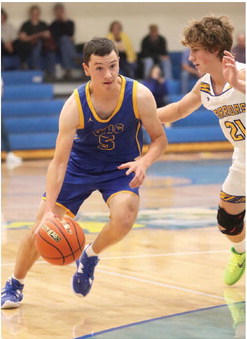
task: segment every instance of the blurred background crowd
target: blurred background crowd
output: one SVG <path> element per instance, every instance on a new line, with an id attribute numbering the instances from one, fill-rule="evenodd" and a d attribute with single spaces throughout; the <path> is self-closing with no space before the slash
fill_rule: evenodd
<path id="1" fill-rule="evenodd" d="M 75 22 L 67 16 L 67 12 L 64 3 L 55 3 L 52 9 L 54 19 L 51 23 L 47 23 L 42 17 L 42 13 L 41 9 L 37 4 L 29 7 L 27 20 L 23 20 L 23 22 L 18 29 L 14 26 L 11 20 L 11 13 L 9 13 L 2 7 L 1 12 L 2 34 L 1 38 L 2 56 L 2 70 L 14 69 L 31 70 L 40 69 L 45 70 L 45 81 L 58 81 L 56 65 L 61 66 L 63 73 L 62 80 L 73 80 L 73 69 L 81 67 L 83 42 L 76 44 L 74 38 L 76 26 Z M 120 21 L 116 20 L 109 23 L 109 30 L 103 34 L 114 41 L 120 53 L 120 71 L 123 75 L 134 78 L 144 79 L 147 86 L 159 93 L 165 93 L 165 80 L 173 79 L 173 67 L 168 48 L 167 38 L 159 32 L 159 26 L 155 23 L 151 23 L 147 25 L 147 32 L 140 41 L 139 46 L 139 51 L 134 50 L 131 38 L 124 30 L 123 24 Z M 197 79 L 198 75 L 196 70 L 193 65 L 189 60 L 189 50 L 185 49 L 181 55 L 181 81 L 182 93 L 188 92 L 188 81 L 191 79 Z M 234 46 L 233 51 L 238 61 L 245 62 L 245 34 L 241 31 L 237 36 L 237 40 Z M 15 63 L 11 63 L 5 62 L 6 57 L 15 57 Z M 100 30 L 98 36 L 103 36 Z"/>
<path id="2" fill-rule="evenodd" d="M 57 117 L 66 98 L 73 89 L 88 79 L 81 68 L 83 44 L 95 36 L 112 38 L 118 49 L 120 57 L 120 73 L 125 76 L 137 79 L 150 89 L 159 107 L 178 100 L 192 88 L 200 76 L 189 58 L 190 50 L 181 45 L 183 27 L 188 23 L 192 12 L 198 20 L 201 16 L 212 13 L 231 16 L 236 27 L 232 52 L 238 62 L 245 62 L 245 45 L 244 12 L 239 3 L 198 3 L 196 7 L 191 3 L 110 3 L 67 3 L 16 3 L 3 3 L 1 10 L 1 63 L 4 88 L 2 92 L 2 147 L 6 152 L 7 165 L 20 164 L 21 160 L 16 158 L 11 150 L 40 149 L 53 149 L 57 132 Z M 167 132 L 171 143 L 203 141 L 222 141 L 224 137 L 219 129 L 217 120 L 212 116 L 205 118 L 205 112 L 201 109 L 191 119 L 173 124 Z M 145 144 L 149 142 L 144 133 Z M 202 131 L 198 133 L 200 126 Z"/>

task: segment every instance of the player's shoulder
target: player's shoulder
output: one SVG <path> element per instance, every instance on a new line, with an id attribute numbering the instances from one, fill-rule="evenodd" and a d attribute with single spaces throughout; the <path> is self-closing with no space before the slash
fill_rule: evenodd
<path id="1" fill-rule="evenodd" d="M 76 129 L 80 122 L 79 113 L 80 111 L 78 107 L 78 102 L 73 92 L 68 99 L 65 102 L 61 111 L 59 119 L 60 123 L 58 124 L 62 125 L 64 130 L 67 129 L 67 130 L 72 129 Z"/>
<path id="2" fill-rule="evenodd" d="M 136 81 L 137 83 L 137 94 L 139 98 L 148 98 L 152 96 L 152 93 L 149 88 L 145 86 L 145 85 L 138 81 Z"/>
<path id="3" fill-rule="evenodd" d="M 78 110 L 77 106 L 77 102 L 74 91 L 65 102 L 62 109 L 61 113 L 61 117 L 62 119 L 72 118 L 75 113 L 76 115 Z"/>

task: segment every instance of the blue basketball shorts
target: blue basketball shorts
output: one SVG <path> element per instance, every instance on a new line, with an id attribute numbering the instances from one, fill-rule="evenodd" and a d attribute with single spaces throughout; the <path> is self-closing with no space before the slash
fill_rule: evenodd
<path id="1" fill-rule="evenodd" d="M 90 174 L 81 172 L 76 174 L 67 172 L 60 192 L 58 196 L 56 204 L 64 208 L 67 214 L 73 217 L 76 215 L 80 207 L 86 199 L 90 196 L 92 192 L 97 190 L 101 193 L 103 198 L 106 203 L 116 194 L 121 192 L 126 191 L 139 196 L 139 188 L 132 188 L 128 185 L 134 176 L 134 172 L 127 176 L 126 173 L 126 169 L 122 170 L 117 169 L 110 172 L 99 174 Z M 46 194 L 44 192 L 43 198 L 45 201 Z"/>

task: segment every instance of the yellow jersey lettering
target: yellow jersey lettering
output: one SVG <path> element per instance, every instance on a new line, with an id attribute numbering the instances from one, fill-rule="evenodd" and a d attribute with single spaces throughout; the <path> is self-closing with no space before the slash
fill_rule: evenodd
<path id="1" fill-rule="evenodd" d="M 97 130 L 94 132 L 93 133 L 95 136 L 99 138 L 99 143 L 98 148 L 101 150 L 113 150 L 115 147 L 115 135 L 116 135 L 123 132 L 124 130 L 124 124 L 120 123 L 115 125 L 111 124 L 106 127 L 102 129 Z"/>
<path id="2" fill-rule="evenodd" d="M 245 113 L 246 111 L 246 104 L 244 103 L 240 103 L 240 108 L 242 113 Z"/>
<path id="3" fill-rule="evenodd" d="M 234 109 L 236 113 L 234 114 L 238 114 L 241 113 L 240 110 L 240 108 L 238 104 L 234 104 L 233 107 L 234 105 Z"/>

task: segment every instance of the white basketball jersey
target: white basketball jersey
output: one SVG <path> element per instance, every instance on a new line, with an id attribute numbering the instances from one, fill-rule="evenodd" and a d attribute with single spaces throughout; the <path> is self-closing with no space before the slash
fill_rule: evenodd
<path id="1" fill-rule="evenodd" d="M 215 95 L 211 77 L 207 72 L 201 79 L 201 89 L 200 87 L 202 103 L 205 108 L 214 112 L 218 116 L 220 125 L 223 132 L 226 138 L 230 141 L 232 145 L 236 148 L 244 149 L 245 143 L 245 105 L 245 94 L 242 93 L 231 87 L 229 83 L 226 83 L 221 94 Z M 247 65 L 240 63 L 236 63 L 237 70 L 245 69 Z"/>

